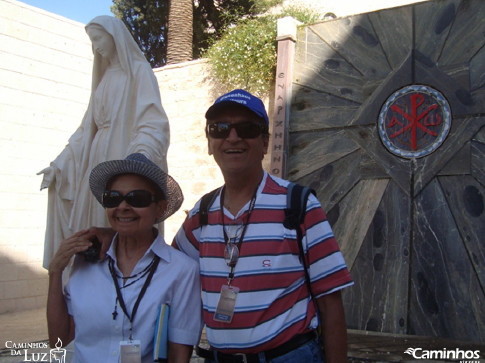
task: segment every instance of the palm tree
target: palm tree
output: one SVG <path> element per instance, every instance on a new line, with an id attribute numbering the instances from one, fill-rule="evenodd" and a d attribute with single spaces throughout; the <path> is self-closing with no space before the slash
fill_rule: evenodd
<path id="1" fill-rule="evenodd" d="M 193 4 L 192 0 L 170 0 L 168 22 L 167 47 L 167 59 L 166 64 L 173 64 L 182 62 L 192 60 L 193 20 Z"/>

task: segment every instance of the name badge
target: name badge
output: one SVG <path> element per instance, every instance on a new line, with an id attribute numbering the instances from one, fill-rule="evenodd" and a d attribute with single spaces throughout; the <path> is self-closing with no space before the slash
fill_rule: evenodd
<path id="1" fill-rule="evenodd" d="M 120 341 L 120 363 L 141 363 L 141 344 L 139 340 L 131 340 L 127 341 Z"/>
<path id="2" fill-rule="evenodd" d="M 232 320 L 234 313 L 237 296 L 240 290 L 238 287 L 226 285 L 223 285 L 221 289 L 220 298 L 214 316 L 214 320 L 219 322 L 230 323 Z"/>

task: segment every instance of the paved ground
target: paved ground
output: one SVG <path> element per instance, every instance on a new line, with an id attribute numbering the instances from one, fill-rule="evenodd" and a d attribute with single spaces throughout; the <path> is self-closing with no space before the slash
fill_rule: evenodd
<path id="1" fill-rule="evenodd" d="M 46 313 L 44 308 L 39 309 L 5 314 L 0 314 L 0 363 L 10 363 L 50 361 L 50 348 L 48 347 L 47 336 Z M 24 348 L 16 349 L 11 349 L 14 343 L 20 344 L 23 343 L 33 343 L 34 348 L 28 348 L 26 353 Z M 67 346 L 66 363 L 70 363 L 72 356 L 72 347 Z M 201 363 L 204 361 L 194 355 L 190 363 Z"/>
<path id="2" fill-rule="evenodd" d="M 485 363 L 485 344 L 463 342 L 414 336 L 407 336 L 349 330 L 349 357 L 348 362 L 352 363 L 365 362 L 420 362 L 404 352 L 409 348 L 421 348 L 425 350 L 435 349 L 440 350 L 446 349 L 451 350 L 459 349 L 464 350 L 478 350 L 482 353 L 480 363 Z M 21 312 L 4 314 L 0 314 L 0 363 L 36 362 L 43 361 L 49 362 L 49 356 L 50 348 L 48 348 L 45 308 Z M 11 349 L 13 343 L 34 343 L 35 348 L 28 348 L 27 352 L 23 349 Z M 439 362 L 451 362 L 451 360 L 420 360 L 424 363 Z M 191 363 L 203 363 L 202 359 L 195 356 L 191 359 Z M 65 363 L 70 362 L 71 353 L 68 348 L 68 358 Z M 474 363 L 479 360 L 467 360 Z"/>
<path id="3" fill-rule="evenodd" d="M 485 363 L 485 344 L 426 337 L 405 335 L 396 335 L 383 333 L 349 330 L 348 335 L 348 340 L 349 362 L 402 362 L 425 363 L 454 362 Z M 474 350 L 479 350 L 481 354 L 481 359 L 477 360 L 467 359 L 468 360 L 452 359 L 423 359 L 419 360 L 404 352 L 410 348 L 412 349 L 419 348 L 423 349 L 419 352 L 418 357 L 421 357 L 423 351 L 443 351 L 445 348 L 449 351 L 455 351 L 458 349 L 464 351 Z"/>

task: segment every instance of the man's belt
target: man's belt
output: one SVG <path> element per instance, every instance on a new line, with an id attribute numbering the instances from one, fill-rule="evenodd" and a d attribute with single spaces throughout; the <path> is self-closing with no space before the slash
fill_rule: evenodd
<path id="1" fill-rule="evenodd" d="M 214 359 L 214 355 L 217 355 L 217 360 L 221 363 L 259 363 L 260 361 L 258 353 L 250 353 L 246 354 L 242 353 L 228 354 L 217 351 L 209 350 L 198 347 L 196 347 L 196 353 L 201 357 L 210 359 Z M 292 339 L 277 347 L 263 352 L 266 360 L 270 360 L 288 353 L 296 349 L 317 337 L 315 330 L 304 334 L 294 336 Z"/>

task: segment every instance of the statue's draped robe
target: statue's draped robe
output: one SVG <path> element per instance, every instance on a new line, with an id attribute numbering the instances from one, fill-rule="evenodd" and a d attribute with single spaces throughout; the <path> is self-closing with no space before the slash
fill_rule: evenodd
<path id="1" fill-rule="evenodd" d="M 137 152 L 143 153 L 164 170 L 168 172 L 166 159 L 169 142 L 169 123 L 162 106 L 157 81 L 149 64 L 121 20 L 107 16 L 98 16 L 87 25 L 98 24 L 108 32 L 114 39 L 120 64 L 115 66 L 107 66 L 99 54 L 94 54 L 92 95 L 87 110 L 80 126 L 71 137 L 67 146 L 51 164 L 55 170 L 55 181 L 48 189 L 48 209 L 43 266 L 47 268 L 61 241 L 77 231 L 94 226 L 109 226 L 104 210 L 92 195 L 89 186 L 89 176 L 92 168 L 101 162 L 114 159 L 124 159 L 127 155 Z"/>

